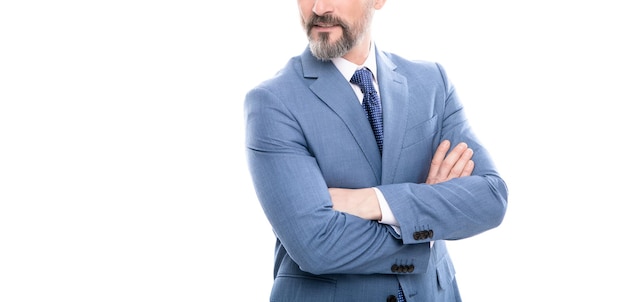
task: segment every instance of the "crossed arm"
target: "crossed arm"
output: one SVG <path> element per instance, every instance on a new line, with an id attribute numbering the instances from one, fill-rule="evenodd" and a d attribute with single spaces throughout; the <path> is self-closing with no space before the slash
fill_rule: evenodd
<path id="1" fill-rule="evenodd" d="M 426 182 L 426 184 L 434 184 L 444 182 L 451 179 L 471 175 L 474 168 L 474 163 L 472 159 L 473 151 L 467 144 L 462 142 L 457 145 L 448 153 L 451 146 L 449 140 L 444 140 L 438 147 L 433 157 Z M 364 219 L 373 220 L 380 220 L 382 215 L 377 196 L 373 188 L 352 189 L 336 188 L 329 188 L 330 193 L 333 205 L 333 209 L 360 217 Z"/>

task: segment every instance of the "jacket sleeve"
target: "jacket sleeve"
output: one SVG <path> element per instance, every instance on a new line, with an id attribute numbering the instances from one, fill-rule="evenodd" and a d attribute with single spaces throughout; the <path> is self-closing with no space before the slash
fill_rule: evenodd
<path id="1" fill-rule="evenodd" d="M 406 245 L 389 226 L 333 210 L 328 188 L 316 160 L 307 147 L 307 141 L 299 122 L 282 102 L 279 92 L 261 87 L 251 90 L 246 96 L 244 108 L 247 160 L 255 190 L 262 207 L 276 235 L 294 261 L 305 271 L 316 274 L 390 274 L 399 273 L 395 268 L 399 265 L 409 269 L 403 273 L 418 273 L 426 271 L 429 258 L 430 250 L 428 242 Z M 395 194 L 401 194 L 401 190 L 394 189 Z"/>
<path id="2" fill-rule="evenodd" d="M 506 184 L 499 174 L 487 150 L 473 132 L 454 88 L 449 82 L 445 72 L 438 64 L 445 101 L 435 105 L 438 118 L 438 125 L 432 145 L 433 151 L 443 139 L 451 140 L 452 146 L 465 141 L 474 152 L 473 159 L 475 163 L 475 168 L 471 176 L 453 179 L 449 181 L 433 185 L 424 184 L 424 180 L 383 185 L 378 187 L 385 197 L 400 226 L 404 244 L 422 243 L 426 240 L 456 240 L 470 237 L 500 225 L 504 217 L 508 202 L 508 190 Z M 411 152 L 409 147 L 403 152 Z"/>

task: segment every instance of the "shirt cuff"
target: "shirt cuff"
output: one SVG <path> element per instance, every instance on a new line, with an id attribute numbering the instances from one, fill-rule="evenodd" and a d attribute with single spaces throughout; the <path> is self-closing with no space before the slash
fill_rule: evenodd
<path id="1" fill-rule="evenodd" d="M 379 202 L 379 206 L 381 210 L 381 218 L 378 222 L 383 224 L 387 224 L 393 227 L 396 232 L 400 234 L 399 224 L 391 210 L 388 203 L 380 190 L 374 187 L 373 189 L 376 193 Z"/>

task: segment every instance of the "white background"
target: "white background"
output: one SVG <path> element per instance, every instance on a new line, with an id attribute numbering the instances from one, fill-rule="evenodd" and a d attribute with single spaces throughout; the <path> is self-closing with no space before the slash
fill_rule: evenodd
<path id="1" fill-rule="evenodd" d="M 304 51 L 306 40 L 300 28 L 295 1 L 124 1 L 5 1 L 0 4 L 0 301 L 215 301 L 234 294 L 232 301 L 267 301 L 272 279 L 273 236 L 253 192 L 245 163 L 242 102 L 246 91 L 278 70 L 292 56 Z M 618 1 L 389 1 L 375 18 L 375 38 L 380 48 L 411 58 L 442 62 L 458 91 L 476 131 L 490 150 L 510 188 L 509 210 L 502 226 L 469 239 L 449 243 L 464 301 L 623 301 L 624 235 L 624 141 L 625 20 Z"/>

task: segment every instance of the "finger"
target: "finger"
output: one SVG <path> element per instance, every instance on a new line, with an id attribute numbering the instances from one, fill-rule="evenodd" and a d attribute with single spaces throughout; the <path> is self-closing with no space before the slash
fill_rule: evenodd
<path id="1" fill-rule="evenodd" d="M 432 162 L 435 166 L 440 166 L 443 161 L 445 158 L 446 154 L 450 148 L 450 141 L 448 140 L 443 140 L 439 145 L 433 157 Z"/>
<path id="2" fill-rule="evenodd" d="M 462 173 L 461 172 L 461 177 L 468 176 L 469 176 L 472 174 L 475 164 L 473 160 L 469 160 L 465 166 Z"/>
<path id="3" fill-rule="evenodd" d="M 455 165 L 461 157 L 468 147 L 466 143 L 462 142 L 454 147 L 447 155 L 443 161 L 440 169 L 439 174 L 444 176 L 446 178 L 448 177 Z"/>
<path id="4" fill-rule="evenodd" d="M 432 160 L 431 159 L 431 164 L 429 172 L 426 183 L 432 183 L 436 182 L 438 176 L 440 168 L 450 147 L 450 140 L 445 140 L 441 142 L 436 150 Z"/>
<path id="5" fill-rule="evenodd" d="M 471 159 L 473 155 L 473 150 L 469 148 L 466 148 L 456 161 L 453 166 L 450 170 L 450 172 L 447 177 L 446 180 L 462 176 L 466 166 Z"/>
<path id="6" fill-rule="evenodd" d="M 463 153 L 467 148 L 467 143 L 458 143 L 448 154 L 444 156 L 443 160 L 439 157 L 431 163 L 431 169 L 429 172 L 429 177 L 427 180 L 427 184 L 432 184 L 442 182 L 452 178 L 449 174 L 454 173 L 452 170 L 459 159 Z M 449 150 L 450 144 L 448 140 L 445 147 L 445 151 Z M 443 147 L 441 151 L 444 151 Z M 439 153 L 438 156 L 442 156 Z"/>

